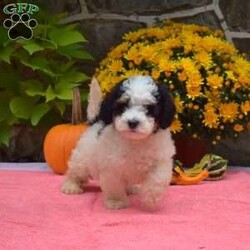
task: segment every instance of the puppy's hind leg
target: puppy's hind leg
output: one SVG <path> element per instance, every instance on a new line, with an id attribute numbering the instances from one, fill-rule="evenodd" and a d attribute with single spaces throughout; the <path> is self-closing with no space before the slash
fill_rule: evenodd
<path id="1" fill-rule="evenodd" d="M 83 188 L 83 184 L 87 183 L 89 177 L 89 173 L 87 165 L 87 162 L 83 161 L 81 161 L 79 153 L 75 151 L 73 151 L 71 158 L 68 163 L 68 170 L 66 174 L 66 178 L 61 188 L 61 191 L 66 194 L 79 194 L 84 192 Z"/>

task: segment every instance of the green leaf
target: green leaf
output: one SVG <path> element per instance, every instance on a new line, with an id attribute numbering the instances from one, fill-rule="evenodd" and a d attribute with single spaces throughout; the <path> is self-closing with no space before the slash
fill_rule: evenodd
<path id="1" fill-rule="evenodd" d="M 75 72 L 74 76 L 72 78 L 72 82 L 83 82 L 91 78 L 89 77 L 85 74 L 81 72 Z"/>
<path id="2" fill-rule="evenodd" d="M 44 96 L 45 94 L 44 92 L 42 83 L 38 80 L 28 80 L 26 81 L 22 81 L 21 83 L 24 89 L 25 89 L 25 93 L 30 96 L 32 97 L 35 96 Z"/>
<path id="3" fill-rule="evenodd" d="M 50 108 L 48 104 L 43 103 L 41 104 L 40 104 L 34 107 L 33 110 L 31 117 L 31 124 L 34 126 L 36 126 L 39 122 L 42 117 L 50 110 Z"/>
<path id="4" fill-rule="evenodd" d="M 23 46 L 24 49 L 31 55 L 36 52 L 44 50 L 44 48 L 34 42 L 30 43 L 29 43 Z"/>
<path id="5" fill-rule="evenodd" d="M 68 83 L 68 85 L 72 88 L 73 87 L 79 86 L 79 84 L 75 85 L 72 85 L 72 83 L 81 83 L 89 79 L 89 78 L 86 74 L 73 70 L 71 71 L 65 72 L 62 77 L 61 76 L 58 82 L 58 85 L 65 85 L 62 87 L 66 87 Z"/>
<path id="6" fill-rule="evenodd" d="M 48 102 L 56 98 L 56 95 L 53 90 L 51 85 L 49 85 L 45 93 L 46 101 L 47 102 Z"/>
<path id="7" fill-rule="evenodd" d="M 25 66 L 29 67 L 33 70 L 42 70 L 48 65 L 48 61 L 44 58 L 42 58 L 38 57 L 40 58 L 34 58 L 30 60 L 29 59 L 31 58 L 22 58 L 21 61 Z"/>
<path id="8" fill-rule="evenodd" d="M 8 147 L 9 146 L 10 132 L 10 127 L 8 126 L 3 125 L 5 124 L 0 124 L 0 143 L 2 143 Z"/>
<path id="9" fill-rule="evenodd" d="M 74 67 L 74 62 L 75 61 L 71 60 L 67 62 L 61 65 L 60 64 L 60 68 L 59 72 L 61 72 L 65 74 L 66 72 L 70 71 L 70 68 Z"/>
<path id="10" fill-rule="evenodd" d="M 20 118 L 18 118 L 15 116 L 9 111 L 9 114 L 6 120 L 7 124 L 11 127 L 12 125 L 17 123 L 19 119 Z"/>
<path id="11" fill-rule="evenodd" d="M 58 93 L 63 92 L 63 91 L 68 89 L 72 91 L 73 88 L 79 86 L 79 84 L 66 81 L 61 80 L 61 81 L 56 84 L 55 88 L 55 92 Z"/>
<path id="12" fill-rule="evenodd" d="M 30 68 L 35 71 L 36 70 L 42 71 L 44 73 L 49 76 L 53 77 L 57 76 L 56 75 L 53 71 L 49 69 L 49 61 L 47 59 L 40 57 L 36 57 L 38 58 L 31 58 L 33 59 L 27 58 L 20 58 L 20 61 L 26 66 Z"/>
<path id="13" fill-rule="evenodd" d="M 5 45 L 5 43 L 9 43 L 10 42 L 10 38 L 9 40 L 7 33 L 8 35 L 8 30 L 1 25 L 0 28 L 0 43 L 1 45 Z"/>
<path id="14" fill-rule="evenodd" d="M 85 42 L 86 40 L 80 32 L 75 30 L 70 30 L 59 28 L 57 29 L 55 29 L 49 32 L 49 38 L 53 41 L 59 46 L 66 46 L 72 44 L 81 42 Z"/>
<path id="15" fill-rule="evenodd" d="M 81 92 L 81 101 L 85 101 L 84 102 L 88 101 L 89 91 L 85 89 L 84 88 Z"/>
<path id="16" fill-rule="evenodd" d="M 76 58 L 81 59 L 92 60 L 94 59 L 92 55 L 87 52 L 82 49 L 84 48 L 80 48 L 77 46 L 75 46 L 79 44 L 72 44 L 72 45 L 61 47 L 58 48 L 58 53 L 62 54 L 63 55 L 68 57 L 69 58 Z"/>
<path id="17" fill-rule="evenodd" d="M 70 55 L 74 58 L 83 59 L 90 60 L 94 60 L 94 57 L 89 53 L 85 51 L 81 50 L 81 51 L 79 50 L 77 51 L 75 51 Z"/>
<path id="18" fill-rule="evenodd" d="M 44 68 L 40 70 L 42 71 L 42 72 L 51 77 L 55 77 L 58 75 L 54 73 L 51 69 L 47 68 Z"/>
<path id="19" fill-rule="evenodd" d="M 15 94 L 19 93 L 19 91 L 20 87 L 18 83 L 21 77 L 21 75 L 17 70 L 13 70 L 13 66 L 8 64 L 2 64 L 0 67 L 0 87 L 1 89 L 5 89 L 8 92 L 5 94 L 17 93 Z"/>
<path id="20" fill-rule="evenodd" d="M 42 47 L 44 47 L 44 48 L 53 50 L 57 49 L 57 44 L 56 44 L 52 41 L 45 38 L 39 38 L 39 41 Z"/>
<path id="21" fill-rule="evenodd" d="M 73 88 L 78 86 L 80 84 L 76 84 L 66 81 L 62 81 L 56 84 L 58 85 L 55 86 L 56 94 L 57 98 L 61 100 L 72 100 L 73 94 L 72 95 L 72 90 Z"/>
<path id="22" fill-rule="evenodd" d="M 62 90 L 57 94 L 56 95 L 58 99 L 63 100 L 72 100 L 73 96 L 72 91 L 72 89 L 64 89 Z"/>
<path id="23" fill-rule="evenodd" d="M 9 107 L 9 98 L 5 95 L 4 94 L 6 93 L 4 93 L 0 95 L 0 122 L 6 120 L 10 114 Z"/>
<path id="24" fill-rule="evenodd" d="M 24 119 L 28 119 L 31 117 L 33 105 L 34 105 L 34 100 L 26 97 L 15 97 L 11 99 L 10 104 L 10 109 L 11 111 L 16 117 Z"/>
<path id="25" fill-rule="evenodd" d="M 66 106 L 65 102 L 60 100 L 57 100 L 53 101 L 53 103 L 58 110 L 61 116 L 62 116 L 65 110 Z"/>
<path id="26" fill-rule="evenodd" d="M 13 50 L 13 48 L 11 47 L 3 47 L 1 48 L 0 49 L 0 59 L 10 64 L 10 58 L 12 54 Z"/>
<path id="27" fill-rule="evenodd" d="M 76 28 L 78 25 L 77 23 L 73 23 L 65 25 L 64 24 L 64 28 L 68 30 L 72 30 Z"/>

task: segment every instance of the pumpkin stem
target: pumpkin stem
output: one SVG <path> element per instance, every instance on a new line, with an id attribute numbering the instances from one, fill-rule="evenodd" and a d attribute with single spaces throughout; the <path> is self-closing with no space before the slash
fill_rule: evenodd
<path id="1" fill-rule="evenodd" d="M 74 89 L 73 87 L 73 92 L 72 109 L 72 114 L 71 123 L 74 125 L 81 124 L 83 122 L 82 119 L 82 115 L 81 102 L 80 91 L 79 87 L 75 87 Z"/>

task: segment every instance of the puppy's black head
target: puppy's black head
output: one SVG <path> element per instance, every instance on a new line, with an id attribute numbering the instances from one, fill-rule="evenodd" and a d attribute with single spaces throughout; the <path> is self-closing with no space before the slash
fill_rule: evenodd
<path id="1" fill-rule="evenodd" d="M 130 118 L 134 121 L 139 120 L 138 116 L 140 116 L 141 121 L 139 122 L 142 124 L 147 122 L 139 112 L 144 113 L 146 118 L 147 117 L 152 120 L 153 118 L 157 127 L 163 129 L 169 127 L 174 117 L 175 111 L 175 107 L 166 85 L 162 84 L 157 84 L 149 77 L 143 77 L 140 76 L 136 77 L 132 77 L 127 80 L 120 83 L 115 86 L 112 90 L 104 99 L 101 104 L 98 120 L 100 120 L 107 125 L 113 123 L 113 118 L 117 116 L 121 116 L 126 109 L 128 119 Z M 150 78 L 150 82 L 146 81 Z"/>
<path id="2" fill-rule="evenodd" d="M 100 120 L 106 125 L 110 124 L 113 122 L 113 118 L 115 111 L 119 111 L 118 109 L 117 100 L 121 97 L 124 92 L 124 90 L 122 86 L 122 82 L 120 83 L 119 83 L 113 88 L 111 92 L 107 94 L 101 104 L 100 110 L 98 118 Z M 121 108 L 120 107 L 120 112 L 122 112 Z"/>
<path id="3" fill-rule="evenodd" d="M 170 126 L 174 118 L 174 117 L 176 110 L 173 100 L 170 94 L 166 85 L 164 84 L 158 84 L 158 94 L 159 92 L 158 105 L 160 106 L 160 110 L 158 118 L 160 128 L 163 129 L 165 129 Z"/>

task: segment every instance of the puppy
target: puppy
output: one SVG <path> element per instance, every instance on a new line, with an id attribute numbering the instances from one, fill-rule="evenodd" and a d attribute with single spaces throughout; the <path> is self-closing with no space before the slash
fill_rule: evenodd
<path id="1" fill-rule="evenodd" d="M 101 188 L 103 192 L 105 206 L 110 209 L 115 209 L 124 208 L 129 206 L 129 200 L 127 194 L 137 192 L 145 206 L 152 208 L 159 205 L 165 190 L 171 179 L 172 175 L 173 157 L 175 153 L 175 147 L 168 128 L 172 121 L 175 113 L 175 107 L 171 98 L 165 85 L 155 83 L 150 76 L 134 76 L 116 85 L 110 93 L 102 101 L 99 107 L 97 116 L 92 121 L 87 131 L 83 133 L 76 147 L 72 152 L 68 165 L 69 167 L 66 175 L 66 179 L 62 186 L 62 192 L 69 194 L 78 194 L 84 192 L 84 184 L 86 184 L 89 178 L 99 179 Z"/>

